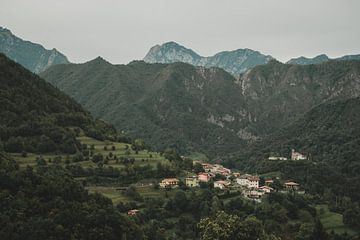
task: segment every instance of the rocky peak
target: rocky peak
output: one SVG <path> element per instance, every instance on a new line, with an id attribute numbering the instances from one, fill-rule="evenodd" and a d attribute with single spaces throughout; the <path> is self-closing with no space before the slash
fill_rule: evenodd
<path id="1" fill-rule="evenodd" d="M 152 47 L 143 60 L 150 63 L 165 63 L 182 62 L 191 64 L 196 66 L 213 67 L 217 67 L 222 68 L 228 72 L 236 76 L 254 67 L 255 66 L 265 64 L 270 61 L 272 57 L 261 54 L 260 52 L 245 48 L 246 49 L 239 49 L 231 51 L 226 51 L 220 52 L 212 56 L 206 57 L 201 56 L 192 50 L 185 47 L 175 42 L 168 42 L 161 45 L 156 45 Z"/>

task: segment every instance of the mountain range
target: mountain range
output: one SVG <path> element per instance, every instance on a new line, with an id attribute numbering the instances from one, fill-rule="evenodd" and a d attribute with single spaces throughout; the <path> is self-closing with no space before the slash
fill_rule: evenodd
<path id="1" fill-rule="evenodd" d="M 360 60 L 360 54 L 356 55 L 346 55 L 341 57 L 335 58 L 329 58 L 326 54 L 323 54 L 316 56 L 313 58 L 308 58 L 301 56 L 303 57 L 293 58 L 291 59 L 286 63 L 291 64 L 298 64 L 302 65 L 317 64 L 333 60 L 337 61 L 348 60 Z"/>
<path id="2" fill-rule="evenodd" d="M 173 146 L 185 151 L 206 153 L 210 158 L 241 149 L 246 143 L 261 139 L 288 123 L 294 121 L 315 106 L 328 101 L 352 98 L 360 95 L 360 61 L 332 61 L 316 65 L 295 65 L 283 64 L 274 60 L 265 65 L 258 66 L 238 77 L 233 76 L 220 68 L 196 67 L 186 63 L 152 64 L 136 61 L 126 65 L 113 65 L 100 57 L 84 64 L 55 65 L 41 74 L 42 77 L 78 101 L 95 115 L 115 125 L 118 129 L 128 132 L 130 136 L 143 138 L 158 149 L 162 149 L 167 146 Z"/>
<path id="3" fill-rule="evenodd" d="M 180 45 L 175 42 L 168 42 L 161 45 L 157 45 L 152 47 L 146 55 L 143 60 L 149 63 L 167 63 L 182 62 L 191 64 L 196 66 L 213 67 L 217 67 L 222 68 L 230 73 L 234 75 L 238 75 L 258 65 L 265 64 L 269 62 L 273 57 L 266 55 L 260 53 L 260 52 L 249 49 L 239 49 L 232 51 L 226 51 L 220 52 L 212 56 L 206 57 L 201 56 L 192 50 Z"/>
<path id="4" fill-rule="evenodd" d="M 39 44 L 33 43 L 29 41 L 26 41 L 16 36 L 9 30 L 0 26 L 0 52 L 5 54 L 8 57 L 16 62 L 17 62 L 29 70 L 35 73 L 39 73 L 43 71 L 50 66 L 57 64 L 69 63 L 67 57 L 55 49 L 48 50 Z"/>

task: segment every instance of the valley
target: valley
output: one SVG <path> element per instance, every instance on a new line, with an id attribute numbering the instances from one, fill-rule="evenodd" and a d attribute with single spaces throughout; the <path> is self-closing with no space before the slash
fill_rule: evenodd
<path id="1" fill-rule="evenodd" d="M 55 50 L 47 50 L 41 46 L 18 38 L 5 28 L 0 29 L 0 66 L 0 236 L 6 239 L 82 239 L 187 240 L 192 239 L 215 240 L 358 240 L 360 232 L 360 175 L 360 108 L 360 62 L 357 54 L 331 59 L 324 55 L 311 59 L 301 58 L 282 63 L 270 56 L 248 49 L 221 52 L 210 57 L 204 57 L 174 42 L 153 46 L 144 59 L 126 64 L 113 64 L 101 57 L 82 63 L 70 63 L 65 56 Z"/>

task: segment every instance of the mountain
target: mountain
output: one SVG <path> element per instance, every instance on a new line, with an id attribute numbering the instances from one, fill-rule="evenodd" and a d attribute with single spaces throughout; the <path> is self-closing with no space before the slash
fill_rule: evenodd
<path id="1" fill-rule="evenodd" d="M 191 65 L 182 63 L 164 64 L 151 64 L 140 61 L 133 62 L 127 65 L 113 65 L 100 58 L 82 64 L 58 65 L 50 68 L 40 75 L 45 79 L 73 97 L 96 116 L 112 123 L 120 130 L 125 131 L 131 136 L 142 138 L 158 149 L 162 149 L 168 146 L 172 146 L 182 150 L 210 152 L 212 153 L 236 150 L 245 140 L 238 137 L 237 132 L 245 126 L 248 119 L 240 87 L 234 82 L 234 78 L 222 69 L 214 68 L 195 67 Z"/>
<path id="2" fill-rule="evenodd" d="M 237 82 L 241 86 L 243 95 L 247 101 L 247 105 L 250 113 L 253 118 L 250 131 L 254 134 L 263 136 L 270 133 L 302 115 L 310 109 L 317 105 L 333 99 L 344 99 L 360 96 L 360 61 L 332 61 L 314 65 L 295 65 L 283 64 L 273 60 L 269 64 L 258 66 L 241 76 Z"/>
<path id="3" fill-rule="evenodd" d="M 345 60 L 360 60 L 360 54 L 358 55 L 346 55 L 338 58 L 334 58 L 332 59 L 327 56 L 328 55 L 322 54 L 312 58 L 300 57 L 291 59 L 286 63 L 289 64 L 297 64 L 301 65 L 318 64 L 324 62 L 326 62 L 332 60 L 338 61 Z"/>
<path id="4" fill-rule="evenodd" d="M 238 75 L 258 65 L 265 64 L 274 58 L 264 55 L 259 52 L 249 49 L 240 49 L 232 51 L 226 51 L 218 53 L 213 56 L 207 57 L 203 57 L 196 53 L 192 50 L 178 44 L 174 42 L 168 42 L 161 45 L 157 45 L 151 48 L 147 54 L 144 58 L 144 61 L 150 63 L 167 63 L 182 62 L 191 64 L 196 66 L 213 67 L 217 67 L 222 68 L 230 73 L 234 75 Z"/>
<path id="5" fill-rule="evenodd" d="M 90 114 L 71 98 L 66 95 L 33 73 L 30 72 L 1 53 L 0 56 L 0 151 L 3 147 L 6 152 L 23 152 L 21 151 L 43 153 L 52 152 L 75 153 L 79 147 L 80 143 L 76 139 L 76 133 L 81 130 L 85 132 L 88 136 L 92 136 L 98 139 L 107 139 L 116 137 L 116 133 L 112 126 L 106 124 L 99 120 L 94 121 Z"/>
<path id="6" fill-rule="evenodd" d="M 205 153 L 211 158 L 240 149 L 248 142 L 263 138 L 288 123 L 295 120 L 316 105 L 335 99 L 344 99 L 360 96 L 360 61 L 333 61 L 315 65 L 295 65 L 283 64 L 274 60 L 265 65 L 258 66 L 236 78 L 219 68 L 211 68 L 197 67 L 183 63 L 161 64 L 151 64 L 140 61 L 133 62 L 127 65 L 112 65 L 100 57 L 84 64 L 70 64 L 53 66 L 41 74 L 42 77 L 74 98 L 93 114 L 113 124 L 120 130 L 126 131 L 130 136 L 143 138 L 158 149 L 173 146 L 184 151 Z"/>
<path id="7" fill-rule="evenodd" d="M 289 64 L 297 64 L 301 65 L 318 64 L 324 62 L 326 62 L 330 60 L 330 58 L 326 55 L 324 53 L 313 58 L 300 57 L 291 59 L 286 63 Z"/>
<path id="8" fill-rule="evenodd" d="M 35 73 L 38 73 L 43 71 L 50 66 L 57 64 L 65 64 L 69 63 L 68 59 L 62 53 L 58 52 L 55 48 L 49 51 L 39 44 L 33 43 L 32 42 L 23 40 L 12 34 L 10 30 L 0 27 L 0 52 L 3 53 L 11 59 L 20 64 L 29 70 Z"/>

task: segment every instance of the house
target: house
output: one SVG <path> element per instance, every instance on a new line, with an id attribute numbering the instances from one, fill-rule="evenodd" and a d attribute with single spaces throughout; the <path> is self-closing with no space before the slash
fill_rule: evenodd
<path id="1" fill-rule="evenodd" d="M 228 187 L 230 184 L 229 182 L 222 180 L 218 180 L 220 181 L 215 181 L 214 184 L 214 188 L 224 189 Z"/>
<path id="2" fill-rule="evenodd" d="M 244 175 L 243 175 L 236 179 L 236 181 L 240 186 L 244 186 L 247 187 L 249 182 L 247 178 L 251 175 L 246 174 Z"/>
<path id="3" fill-rule="evenodd" d="M 282 161 L 286 161 L 288 159 L 285 157 L 275 156 L 271 156 L 267 159 L 270 160 L 274 160 L 272 161 L 276 160 L 274 161 L 278 160 Z"/>
<path id="4" fill-rule="evenodd" d="M 259 182 L 260 178 L 257 176 L 252 176 L 248 178 L 249 181 L 248 188 L 259 188 Z"/>
<path id="5" fill-rule="evenodd" d="M 191 177 L 185 179 L 185 183 L 187 187 L 199 187 L 199 181 L 197 177 L 195 176 Z"/>
<path id="6" fill-rule="evenodd" d="M 133 216 L 138 215 L 136 214 L 140 211 L 137 209 L 131 209 L 133 210 L 129 210 L 127 213 L 128 216 Z"/>
<path id="7" fill-rule="evenodd" d="M 240 176 L 240 177 L 236 179 L 236 181 L 239 185 L 244 186 L 248 188 L 255 188 L 255 189 L 259 187 L 259 182 L 260 178 L 257 176 L 253 176 L 248 174 L 244 174 L 246 175 Z"/>
<path id="8" fill-rule="evenodd" d="M 298 152 L 297 152 L 293 149 L 292 148 L 291 156 L 291 160 L 306 160 L 307 158 L 306 156 Z"/>
<path id="9" fill-rule="evenodd" d="M 290 182 L 287 182 L 284 184 L 286 189 L 291 190 L 298 190 L 300 186 L 298 183 L 292 181 L 288 181 Z"/>
<path id="10" fill-rule="evenodd" d="M 244 193 L 246 197 L 253 199 L 258 199 L 262 197 L 265 193 L 261 191 L 255 190 L 251 190 L 247 191 Z"/>
<path id="11" fill-rule="evenodd" d="M 268 186 L 263 186 L 259 187 L 259 189 L 260 190 L 266 193 L 272 193 L 270 192 L 274 191 L 274 189 Z"/>
<path id="12" fill-rule="evenodd" d="M 159 185 L 161 186 L 159 187 L 166 188 L 174 188 L 178 187 L 179 181 L 177 178 L 166 178 L 168 179 L 163 179 Z"/>
<path id="13" fill-rule="evenodd" d="M 207 173 L 200 173 L 199 172 L 198 177 L 199 182 L 208 182 L 211 178 L 209 174 Z"/>

